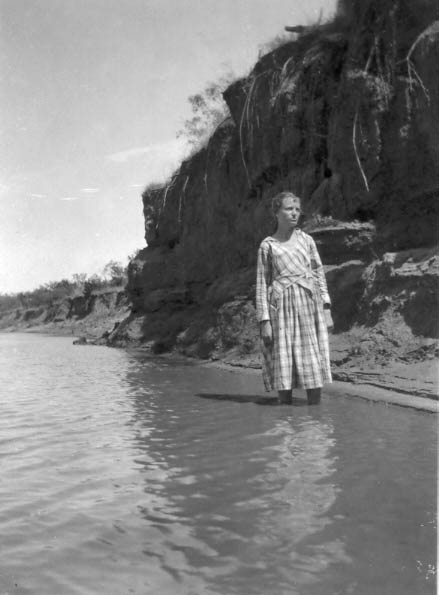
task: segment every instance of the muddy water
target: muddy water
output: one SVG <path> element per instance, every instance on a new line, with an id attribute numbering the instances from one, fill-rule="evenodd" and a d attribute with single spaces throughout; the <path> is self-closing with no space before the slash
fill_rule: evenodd
<path id="1" fill-rule="evenodd" d="M 77 594 L 234 595 L 422 594 L 435 592 L 436 417 L 432 414 L 337 397 L 325 398 L 320 407 L 309 407 L 298 401 L 294 406 L 275 406 L 263 396 L 259 377 L 192 365 L 149 360 L 142 355 L 99 347 L 73 347 L 71 339 L 20 334 L 0 335 L 0 594 L 65 595 Z"/>

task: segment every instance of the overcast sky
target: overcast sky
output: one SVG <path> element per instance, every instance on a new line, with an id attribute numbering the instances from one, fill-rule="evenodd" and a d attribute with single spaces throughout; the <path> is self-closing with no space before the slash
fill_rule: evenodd
<path id="1" fill-rule="evenodd" d="M 336 3 L 332 0 L 118 0 L 0 0 L 0 294 L 32 289 L 46 282 L 70 277 L 75 273 L 99 273 L 110 259 L 126 263 L 128 255 L 145 246 L 141 198 L 142 189 L 151 181 L 163 181 L 179 163 L 185 150 L 183 141 L 175 135 L 191 112 L 186 98 L 231 70 L 238 76 L 246 75 L 256 61 L 260 47 L 282 32 L 286 24 L 309 24 L 316 21 L 323 7 L 323 16 L 330 14 Z"/>

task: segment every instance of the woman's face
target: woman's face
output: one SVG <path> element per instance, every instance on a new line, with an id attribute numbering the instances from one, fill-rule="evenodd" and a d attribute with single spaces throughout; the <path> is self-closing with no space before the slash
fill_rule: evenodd
<path id="1" fill-rule="evenodd" d="M 288 196 L 283 199 L 280 207 L 276 214 L 276 217 L 278 222 L 278 226 L 283 229 L 291 229 L 296 227 L 301 213 L 301 208 L 300 199 L 296 197 L 291 196 L 291 197 Z"/>

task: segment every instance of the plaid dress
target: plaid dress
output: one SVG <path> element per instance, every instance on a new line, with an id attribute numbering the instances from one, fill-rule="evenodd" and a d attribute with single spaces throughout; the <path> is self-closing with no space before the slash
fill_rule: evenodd
<path id="1" fill-rule="evenodd" d="M 324 383 L 332 381 L 330 366 L 328 336 L 323 304 L 330 301 L 322 264 L 313 238 L 297 228 L 288 242 L 282 242 L 270 236 L 262 241 L 258 253 L 256 296 L 257 321 L 271 320 L 273 339 L 272 345 L 268 348 L 262 345 L 264 386 L 268 390 L 288 390 L 294 388 L 312 389 L 322 387 Z"/>

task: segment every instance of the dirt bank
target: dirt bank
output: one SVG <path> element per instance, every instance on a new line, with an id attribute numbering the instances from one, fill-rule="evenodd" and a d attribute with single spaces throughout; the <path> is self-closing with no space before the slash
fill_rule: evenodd
<path id="1" fill-rule="evenodd" d="M 4 332 L 34 332 L 58 335 L 65 335 L 84 339 L 90 342 L 105 343 L 107 335 L 130 313 L 129 301 L 123 287 L 113 287 L 93 292 L 89 295 L 81 295 L 56 301 L 48 305 L 35 308 L 20 308 L 5 312 L 0 312 L 0 330 Z"/>

